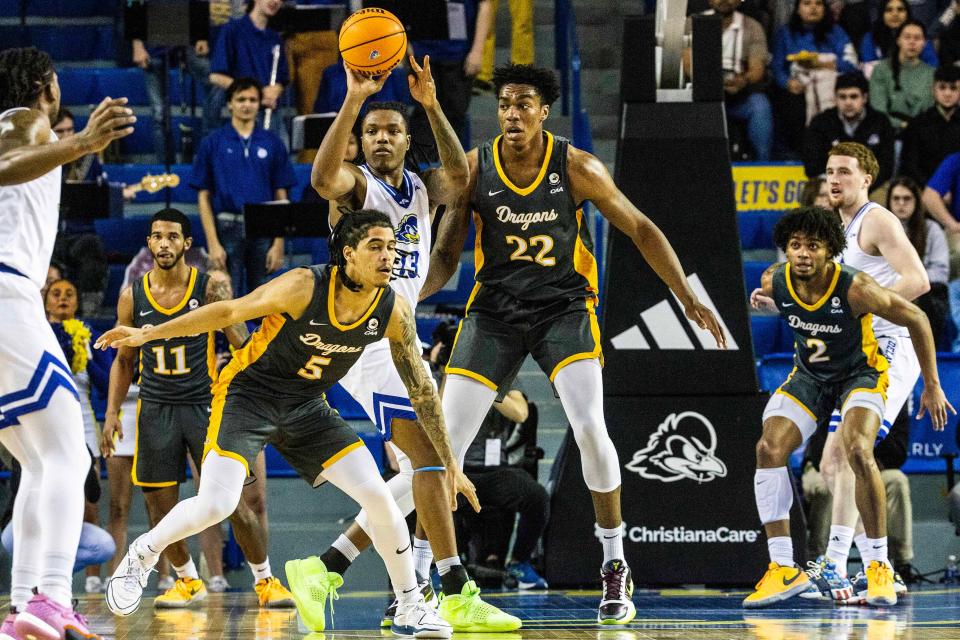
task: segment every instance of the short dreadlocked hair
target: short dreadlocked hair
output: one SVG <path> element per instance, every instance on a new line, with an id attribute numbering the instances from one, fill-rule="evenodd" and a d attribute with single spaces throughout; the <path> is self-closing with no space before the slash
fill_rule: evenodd
<path id="1" fill-rule="evenodd" d="M 817 206 L 810 206 L 791 210 L 779 220 L 774 229 L 774 238 L 776 246 L 785 252 L 790 239 L 794 234 L 800 234 L 809 238 L 815 238 L 825 243 L 831 258 L 840 254 L 846 246 L 845 235 L 838 215 L 833 211 Z"/>
<path id="2" fill-rule="evenodd" d="M 53 81 L 54 69 L 52 60 L 48 54 L 33 47 L 27 48 L 13 48 L 0 51 L 0 112 L 17 107 L 34 107 L 38 104 L 40 96 L 48 85 Z"/>
<path id="3" fill-rule="evenodd" d="M 511 84 L 522 84 L 534 87 L 541 99 L 541 104 L 550 105 L 557 100 L 560 95 L 560 87 L 555 74 L 552 70 L 525 64 L 509 64 L 495 68 L 492 81 L 497 97 L 504 85 Z"/>
<path id="4" fill-rule="evenodd" d="M 327 268 L 328 276 L 333 266 L 338 267 L 338 276 L 346 287 L 353 291 L 357 291 L 362 287 L 348 277 L 345 270 L 346 260 L 343 250 L 347 246 L 356 248 L 372 227 L 383 227 L 393 230 L 393 225 L 388 215 L 379 210 L 371 209 L 363 209 L 355 211 L 347 211 L 343 213 L 330 235 L 328 242 L 330 263 Z"/>

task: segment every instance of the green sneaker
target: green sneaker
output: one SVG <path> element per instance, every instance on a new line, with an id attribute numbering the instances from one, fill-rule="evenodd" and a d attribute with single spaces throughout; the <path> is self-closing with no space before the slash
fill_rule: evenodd
<path id="1" fill-rule="evenodd" d="M 302 632 L 314 631 L 321 632 L 325 629 L 325 608 L 328 597 L 330 602 L 331 620 L 333 616 L 333 601 L 339 598 L 336 590 L 344 585 L 342 575 L 327 570 L 323 562 L 316 555 L 305 559 L 288 561 L 285 566 L 287 580 L 297 608 L 299 624 Z"/>
<path id="2" fill-rule="evenodd" d="M 440 594 L 438 614 L 453 627 L 454 632 L 486 632 L 493 633 L 515 631 L 522 626 L 521 620 L 480 599 L 480 590 L 472 579 L 463 586 L 461 594 L 449 595 Z"/>

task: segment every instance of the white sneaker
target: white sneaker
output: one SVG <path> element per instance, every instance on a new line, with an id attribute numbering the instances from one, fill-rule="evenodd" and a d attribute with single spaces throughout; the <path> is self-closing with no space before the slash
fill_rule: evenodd
<path id="1" fill-rule="evenodd" d="M 157 591 L 160 593 L 164 593 L 168 591 L 174 587 L 175 583 L 175 580 L 172 576 L 168 575 L 158 579 L 157 584 Z"/>
<path id="2" fill-rule="evenodd" d="M 93 594 L 102 592 L 103 588 L 103 582 L 99 576 L 87 576 L 84 589 L 86 594 Z"/>
<path id="3" fill-rule="evenodd" d="M 222 574 L 217 576 L 212 576 L 207 583 L 207 591 L 214 593 L 222 593 L 231 587 L 228 582 Z"/>
<path id="4" fill-rule="evenodd" d="M 453 631 L 451 625 L 439 616 L 436 610 L 426 603 L 422 596 L 415 603 L 399 605 L 391 627 L 393 634 L 401 636 L 411 636 L 417 638 L 430 638 L 449 639 Z"/>
<path id="5" fill-rule="evenodd" d="M 106 600 L 108 607 L 116 616 L 128 616 L 132 614 L 139 608 L 143 592 L 151 572 L 156 561 L 149 563 L 144 560 L 143 556 L 137 553 L 134 549 L 136 542 L 135 540 L 107 583 Z"/>

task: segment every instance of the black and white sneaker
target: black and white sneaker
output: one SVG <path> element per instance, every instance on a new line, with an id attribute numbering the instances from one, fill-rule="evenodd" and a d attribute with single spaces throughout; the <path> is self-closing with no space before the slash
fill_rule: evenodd
<path id="1" fill-rule="evenodd" d="M 438 606 L 438 600 L 433 590 L 430 580 L 428 579 L 420 583 L 420 590 L 427 607 L 436 610 Z M 385 611 L 381 620 L 381 628 L 391 628 L 397 613 L 399 602 L 396 596 L 393 601 Z"/>
<path id="2" fill-rule="evenodd" d="M 625 625 L 632 621 L 636 614 L 635 606 L 632 601 L 633 585 L 631 572 L 624 560 L 611 560 L 604 564 L 601 570 L 602 592 L 602 597 L 598 612 L 597 622 L 602 625 Z"/>

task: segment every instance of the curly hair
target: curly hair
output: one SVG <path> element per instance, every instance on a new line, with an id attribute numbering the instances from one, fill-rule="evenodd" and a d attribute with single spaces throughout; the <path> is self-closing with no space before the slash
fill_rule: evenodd
<path id="1" fill-rule="evenodd" d="M 555 74 L 552 70 L 525 64 L 509 64 L 495 68 L 493 73 L 492 82 L 498 96 L 503 86 L 510 84 L 520 84 L 534 87 L 541 99 L 541 104 L 550 105 L 557 100 L 560 95 L 560 87 Z"/>
<path id="2" fill-rule="evenodd" d="M 0 52 L 0 112 L 17 107 L 32 107 L 36 106 L 42 93 L 54 79 L 54 69 L 52 60 L 48 54 L 33 47 L 7 49 Z"/>
<path id="3" fill-rule="evenodd" d="M 393 226 L 388 215 L 381 211 L 373 209 L 363 209 L 355 211 L 344 211 L 328 238 L 329 256 L 330 262 L 327 267 L 328 276 L 334 266 L 339 267 L 338 276 L 346 287 L 352 291 L 359 291 L 362 286 L 348 277 L 345 270 L 346 262 L 343 250 L 347 246 L 356 248 L 372 227 L 384 227 L 393 230 Z"/>
<path id="4" fill-rule="evenodd" d="M 792 210 L 783 216 L 777 223 L 774 229 L 774 239 L 776 246 L 785 252 L 788 243 L 791 237 L 796 234 L 818 239 L 826 244 L 828 253 L 831 258 L 840 254 L 846 246 L 845 235 L 838 215 L 833 211 L 817 206 L 809 206 Z"/>

